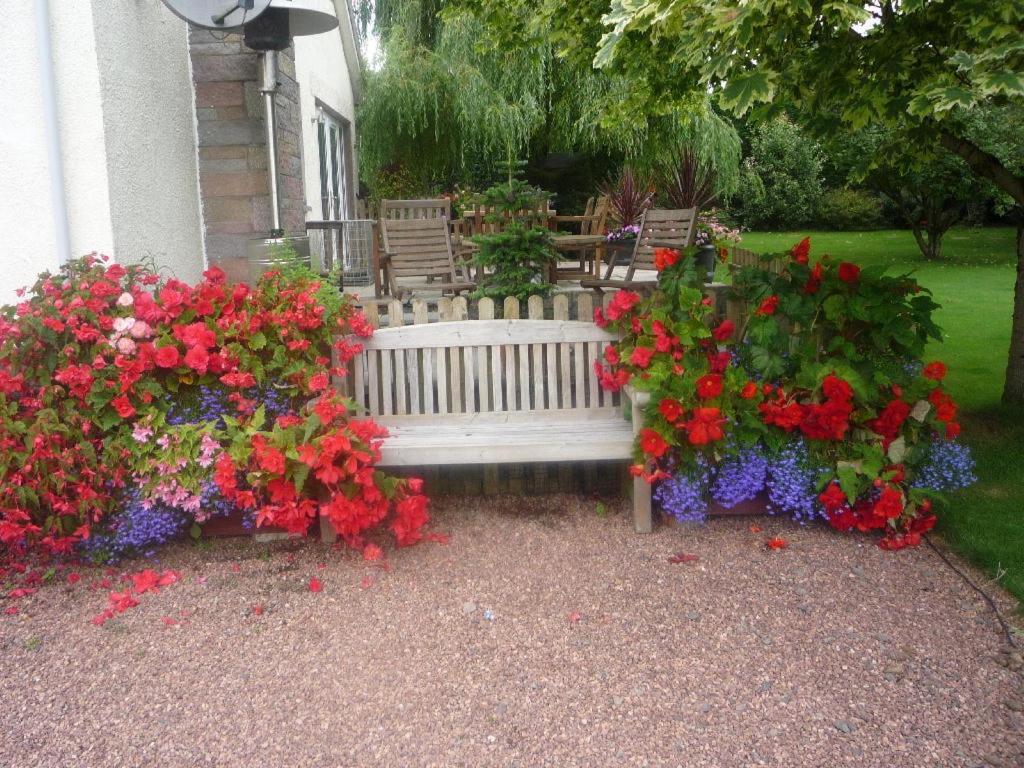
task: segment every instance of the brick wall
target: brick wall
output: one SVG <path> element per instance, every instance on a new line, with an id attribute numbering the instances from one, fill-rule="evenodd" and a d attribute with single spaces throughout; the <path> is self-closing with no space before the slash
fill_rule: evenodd
<path id="1" fill-rule="evenodd" d="M 206 30 L 193 29 L 190 33 L 190 48 L 198 125 L 200 189 L 204 215 L 206 253 L 211 263 L 219 263 L 234 277 L 242 280 L 247 241 L 267 234 L 271 228 L 269 184 L 258 54 L 243 45 L 241 35 L 215 36 Z M 279 54 L 279 87 L 276 97 L 278 129 L 278 168 L 283 227 L 288 234 L 304 234 L 306 214 L 302 181 L 301 124 L 298 85 L 295 79 L 293 50 L 289 48 Z"/>

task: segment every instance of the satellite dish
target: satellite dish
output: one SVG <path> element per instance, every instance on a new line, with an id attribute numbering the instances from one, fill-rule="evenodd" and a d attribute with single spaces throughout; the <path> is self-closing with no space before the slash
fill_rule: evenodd
<path id="1" fill-rule="evenodd" d="M 235 31 L 259 17 L 270 6 L 271 0 L 163 0 L 164 4 L 176 15 L 184 20 L 202 28 L 225 31 Z"/>

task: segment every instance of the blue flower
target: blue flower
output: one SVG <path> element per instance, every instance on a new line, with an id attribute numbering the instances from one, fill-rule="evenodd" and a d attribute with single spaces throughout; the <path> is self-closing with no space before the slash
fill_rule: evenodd
<path id="1" fill-rule="evenodd" d="M 716 475 L 711 487 L 712 498 L 724 508 L 729 509 L 744 501 L 753 499 L 764 490 L 767 477 L 768 460 L 760 445 L 740 450 L 736 455 L 726 458 L 718 466 Z"/>
<path id="2" fill-rule="evenodd" d="M 790 443 L 768 460 L 767 479 L 768 498 L 771 512 L 778 512 L 792 516 L 797 521 L 806 522 L 817 517 L 826 518 L 824 510 L 818 499 L 817 480 L 820 471 L 812 465 L 807 445 L 802 439 Z"/>
<path id="3" fill-rule="evenodd" d="M 977 482 L 976 467 L 969 447 L 964 443 L 937 438 L 929 444 L 923 462 L 916 472 L 912 483 L 912 487 L 941 491 L 952 491 L 966 488 Z"/>

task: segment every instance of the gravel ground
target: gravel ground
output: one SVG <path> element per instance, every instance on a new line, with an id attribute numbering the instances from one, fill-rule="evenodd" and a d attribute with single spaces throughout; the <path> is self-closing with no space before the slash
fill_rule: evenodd
<path id="1" fill-rule="evenodd" d="M 564 495 L 523 499 L 453 499 L 436 502 L 434 530 L 449 531 L 452 540 L 389 553 L 390 571 L 372 566 L 355 553 L 288 541 L 265 546 L 242 539 L 168 550 L 159 566 L 181 569 L 184 581 L 138 598 L 141 604 L 100 628 L 89 622 L 105 605 L 106 592 L 85 587 L 52 586 L 17 602 L 21 615 L 0 617 L 0 766 L 107 766 L 684 766 L 1024 766 L 1024 675 L 984 604 L 927 547 L 888 555 L 864 540 L 777 520 L 719 519 L 699 529 L 663 526 L 652 536 L 632 535 L 624 504 L 599 517 L 594 502 Z M 671 563 L 667 558 L 681 551 L 700 556 L 697 562 Z M 784 536 L 789 548 L 769 552 L 765 539 Z M 312 576 L 324 583 L 319 594 L 307 588 Z"/>

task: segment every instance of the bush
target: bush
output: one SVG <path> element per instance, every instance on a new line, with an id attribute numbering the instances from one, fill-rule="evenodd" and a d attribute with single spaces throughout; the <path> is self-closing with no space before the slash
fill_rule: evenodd
<path id="1" fill-rule="evenodd" d="M 922 363 L 927 344 L 942 337 L 931 318 L 936 305 L 909 275 L 885 276 L 882 269 L 826 260 L 810 265 L 808 239 L 780 257 L 789 263 L 780 275 L 758 266 L 743 267 L 734 280 L 735 293 L 752 311 L 740 329 L 730 320 L 712 323 L 712 309 L 701 293 L 692 257 L 658 249 L 659 289 L 647 298 L 622 290 L 594 318 L 599 325 L 608 325 L 621 336 L 595 367 L 601 386 L 613 390 L 630 383 L 651 395 L 636 447 L 635 475 L 664 484 L 656 495 L 668 512 L 688 521 L 704 517 L 708 497 L 728 507 L 764 492 L 774 510 L 803 520 L 822 517 L 838 530 L 881 531 L 880 546 L 889 550 L 916 545 L 937 520 L 932 507 L 936 493 L 974 481 L 969 457 L 946 445 L 958 436 L 957 407 L 941 384 L 948 370 L 941 362 Z M 956 473 L 937 469 L 956 461 Z"/>
<path id="2" fill-rule="evenodd" d="M 820 201 L 818 217 L 822 227 L 829 230 L 848 231 L 879 229 L 883 224 L 882 203 L 876 196 L 866 191 L 846 188 L 826 190 Z"/>
<path id="3" fill-rule="evenodd" d="M 822 153 L 818 145 L 791 122 L 783 118 L 758 126 L 754 131 L 751 141 L 751 152 L 744 162 L 740 182 L 738 215 L 744 227 L 751 229 L 795 229 L 811 223 L 815 220 L 821 192 Z"/>
<path id="4" fill-rule="evenodd" d="M 350 418 L 346 403 L 330 389 L 332 350 L 342 365 L 361 350 L 357 342 L 341 334 L 371 335 L 372 329 L 351 304 L 308 271 L 266 273 L 255 288 L 226 284 L 223 271 L 213 267 L 195 287 L 160 277 L 142 266 L 107 265 L 92 256 L 66 263 L 57 275 L 44 273 L 18 306 L 0 308 L 0 544 L 13 548 L 34 547 L 65 554 L 80 546 L 97 559 L 120 556 L 128 548 L 147 548 L 222 509 L 246 511 L 256 522 L 303 533 L 317 514 L 325 515 L 351 544 L 376 525 L 388 525 L 400 544 L 415 542 L 427 517 L 417 481 L 392 479 L 375 469 L 382 430 L 371 421 Z M 110 542 L 104 553 L 88 543 L 92 539 Z"/>

